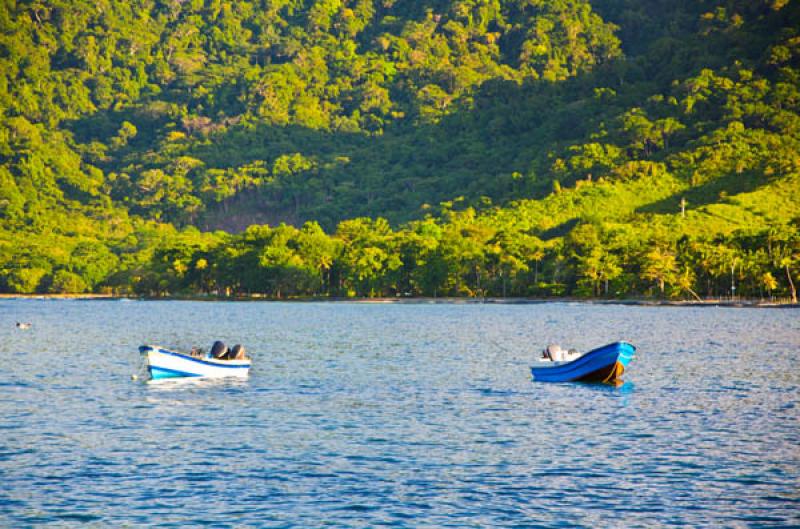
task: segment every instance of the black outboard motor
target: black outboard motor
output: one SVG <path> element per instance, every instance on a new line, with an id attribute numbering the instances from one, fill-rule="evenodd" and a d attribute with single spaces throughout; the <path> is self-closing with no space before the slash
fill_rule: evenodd
<path id="1" fill-rule="evenodd" d="M 210 354 L 212 358 L 220 359 L 227 353 L 227 349 L 225 345 L 222 341 L 215 341 L 211 349 Z"/>

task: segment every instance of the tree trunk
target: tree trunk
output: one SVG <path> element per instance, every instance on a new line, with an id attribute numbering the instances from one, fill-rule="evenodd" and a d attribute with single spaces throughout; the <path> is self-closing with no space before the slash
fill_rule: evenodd
<path id="1" fill-rule="evenodd" d="M 788 265 L 786 265 L 785 268 L 790 287 L 792 304 L 798 302 L 797 298 L 797 294 L 795 286 L 791 276 L 790 269 Z"/>
<path id="2" fill-rule="evenodd" d="M 692 289 L 690 287 L 686 287 L 687 291 L 698 301 L 702 301 L 702 300 L 698 294 Z"/>

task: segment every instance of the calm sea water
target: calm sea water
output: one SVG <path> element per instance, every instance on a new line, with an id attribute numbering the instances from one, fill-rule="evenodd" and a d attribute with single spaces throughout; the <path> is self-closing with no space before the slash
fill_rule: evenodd
<path id="1" fill-rule="evenodd" d="M 396 305 L 341 303 L 247 303 L 0 300 L 0 527 L 516 527 L 786 527 L 800 525 L 800 314 L 797 310 L 604 306 L 561 303 L 533 305 Z M 209 346 L 214 339 L 244 343 L 256 359 L 248 381 L 193 381 L 147 384 L 130 379 L 141 363 L 136 347 L 145 342 L 178 347 Z M 584 350 L 622 338 L 640 348 L 621 386 L 532 383 L 529 368 L 542 346 L 552 342 Z M 32 321 L 29 331 L 15 329 L 15 321 Z"/>

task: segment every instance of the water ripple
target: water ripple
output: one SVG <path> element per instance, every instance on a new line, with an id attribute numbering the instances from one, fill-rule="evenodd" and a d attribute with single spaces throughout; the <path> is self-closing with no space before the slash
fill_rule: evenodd
<path id="1" fill-rule="evenodd" d="M 623 307 L 570 304 L 522 305 L 401 305 L 151 302 L 146 303 L 21 301 L 4 301 L 0 329 L 0 423 L 0 526 L 15 527 L 456 527 L 786 527 L 798 524 L 800 465 L 798 417 L 800 321 L 792 310 Z M 257 360 L 247 381 L 189 380 L 147 385 L 130 380 L 140 365 L 136 347 L 144 342 L 206 346 L 214 339 L 245 343 Z M 554 342 L 584 350 L 623 337 L 640 349 L 623 386 L 532 383 L 528 370 L 542 344 Z M 18 332 L 13 322 L 36 321 L 30 332 Z"/>

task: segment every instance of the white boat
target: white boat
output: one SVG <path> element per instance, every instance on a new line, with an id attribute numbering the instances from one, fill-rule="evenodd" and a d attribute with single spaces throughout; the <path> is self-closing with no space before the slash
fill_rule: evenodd
<path id="1" fill-rule="evenodd" d="M 139 347 L 140 352 L 145 358 L 145 363 L 151 380 L 182 377 L 208 377 L 212 378 L 231 377 L 248 377 L 252 359 L 230 360 L 225 360 L 207 357 L 199 357 L 174 351 L 156 345 L 144 345 Z"/>

